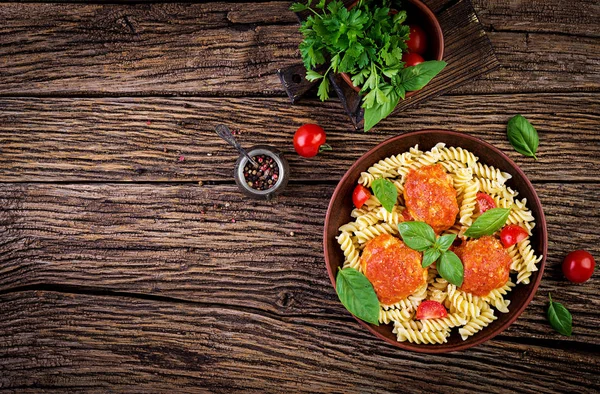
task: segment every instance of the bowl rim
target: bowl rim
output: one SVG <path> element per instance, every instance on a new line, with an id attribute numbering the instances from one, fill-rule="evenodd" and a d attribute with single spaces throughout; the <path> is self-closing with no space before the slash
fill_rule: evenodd
<path id="1" fill-rule="evenodd" d="M 334 290 L 336 290 L 335 276 L 329 263 L 328 250 L 327 226 L 333 213 L 333 203 L 340 193 L 341 185 L 346 182 L 355 168 L 362 164 L 364 159 L 374 154 L 384 146 L 407 137 L 435 133 L 439 133 L 469 139 L 490 149 L 495 153 L 505 159 L 524 180 L 526 184 L 533 192 L 533 200 L 528 202 L 539 207 L 539 217 L 535 219 L 540 233 L 542 259 L 539 264 L 536 280 L 530 284 L 532 287 L 526 300 L 520 308 L 513 313 L 512 317 L 492 331 L 473 337 L 471 341 L 450 346 L 446 345 L 435 345 L 415 344 L 407 342 L 401 342 L 389 339 L 373 329 L 370 324 L 363 321 L 349 312 L 355 320 L 375 336 L 396 347 L 421 353 L 438 354 L 464 350 L 476 346 L 493 338 L 505 330 L 514 323 L 530 303 L 536 294 L 544 272 L 548 248 L 547 225 L 541 202 L 532 184 L 521 168 L 503 152 L 491 144 L 479 138 L 463 133 L 442 129 L 426 129 L 405 133 L 386 139 L 365 153 L 354 162 L 339 181 L 329 202 L 323 229 L 323 243 L 324 259 L 327 271 Z"/>
<path id="2" fill-rule="evenodd" d="M 445 44 L 443 31 L 435 13 L 424 3 L 420 0 L 408 0 L 408 2 L 414 5 L 430 19 L 434 26 L 434 30 L 432 33 L 437 36 L 440 44 L 437 52 L 435 55 L 433 60 L 442 61 L 445 51 Z M 349 74 L 342 71 L 339 75 L 355 92 L 360 92 L 361 88 L 354 85 Z M 420 91 L 413 91 L 409 92 L 406 92 L 405 97 L 408 98 L 418 93 Z M 354 7 L 358 2 L 358 0 L 351 4 L 348 8 Z"/>

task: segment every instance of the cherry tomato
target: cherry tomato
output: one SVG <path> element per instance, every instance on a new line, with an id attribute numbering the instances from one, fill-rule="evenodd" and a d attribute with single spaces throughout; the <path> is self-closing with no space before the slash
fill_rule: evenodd
<path id="1" fill-rule="evenodd" d="M 306 124 L 298 128 L 294 136 L 294 147 L 297 153 L 301 156 L 309 158 L 315 156 L 320 152 L 324 150 L 331 150 L 330 146 L 326 144 L 326 135 L 324 129 L 315 124 Z"/>
<path id="2" fill-rule="evenodd" d="M 501 232 L 500 237 L 502 245 L 507 248 L 517 243 L 522 241 L 528 237 L 528 232 L 520 226 L 511 224 L 504 227 Z"/>
<path id="3" fill-rule="evenodd" d="M 410 52 L 415 53 L 422 55 L 426 52 L 427 48 L 427 35 L 421 27 L 417 25 L 409 25 L 410 30 L 409 34 L 409 38 L 406 43 L 408 48 Z"/>
<path id="4" fill-rule="evenodd" d="M 414 221 L 414 219 L 410 213 L 409 214 L 408 209 L 404 209 L 402 212 L 402 216 L 405 222 L 406 221 Z"/>
<path id="5" fill-rule="evenodd" d="M 476 197 L 478 208 L 480 213 L 483 213 L 488 210 L 494 208 L 496 208 L 496 204 L 492 197 L 487 194 L 482 192 L 477 192 Z"/>
<path id="6" fill-rule="evenodd" d="M 595 266 L 595 260 L 591 254 L 584 250 L 577 250 L 568 254 L 565 258 L 562 264 L 562 269 L 565 276 L 569 281 L 576 283 L 582 283 L 588 280 L 592 276 Z"/>
<path id="7" fill-rule="evenodd" d="M 415 66 L 416 65 L 425 62 L 424 58 L 420 55 L 416 53 L 404 53 L 402 57 L 402 61 L 405 62 L 405 67 Z"/>
<path id="8" fill-rule="evenodd" d="M 416 318 L 420 320 L 431 319 L 435 319 L 447 317 L 448 313 L 444 306 L 440 303 L 436 301 L 427 300 L 421 302 L 418 307 L 416 315 Z"/>
<path id="9" fill-rule="evenodd" d="M 364 204 L 371 196 L 371 194 L 369 190 L 365 187 L 364 186 L 359 184 L 355 188 L 352 195 L 353 203 L 354 204 L 356 208 L 360 209 Z"/>

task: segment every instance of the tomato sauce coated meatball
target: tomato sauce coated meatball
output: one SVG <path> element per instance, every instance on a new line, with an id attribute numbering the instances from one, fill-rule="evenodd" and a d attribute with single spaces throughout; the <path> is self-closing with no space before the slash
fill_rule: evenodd
<path id="1" fill-rule="evenodd" d="M 444 169 L 440 164 L 436 164 L 409 171 L 406 177 L 404 188 L 404 198 L 407 210 L 416 221 L 422 221 L 428 224 L 438 233 L 451 227 L 454 225 L 459 210 L 456 190 L 453 186 L 452 177 L 446 173 Z"/>
<path id="2" fill-rule="evenodd" d="M 421 267 L 421 253 L 408 248 L 402 241 L 388 234 L 382 234 L 367 242 L 361 257 L 361 264 L 364 274 L 372 284 L 380 302 L 387 305 L 391 305 L 405 298 L 427 282 L 427 269 Z"/>
<path id="3" fill-rule="evenodd" d="M 478 239 L 468 241 L 453 250 L 462 261 L 464 268 L 464 279 L 461 290 L 477 296 L 487 296 L 489 292 L 506 284 L 509 278 L 509 271 L 512 259 L 501 244 L 499 240 L 491 236 L 485 236 Z"/>

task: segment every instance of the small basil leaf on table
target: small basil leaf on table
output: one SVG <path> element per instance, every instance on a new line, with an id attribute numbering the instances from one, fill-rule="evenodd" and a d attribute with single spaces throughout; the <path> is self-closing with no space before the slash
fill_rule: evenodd
<path id="1" fill-rule="evenodd" d="M 423 254 L 422 267 L 425 268 L 429 266 L 434 262 L 440 257 L 442 252 L 440 250 L 433 248 L 429 247 L 431 248 L 426 249 Z"/>
<path id="2" fill-rule="evenodd" d="M 464 268 L 462 263 L 459 257 L 454 253 L 450 251 L 446 251 L 442 253 L 440 260 L 436 266 L 438 271 L 442 277 L 448 281 L 448 282 L 457 286 L 461 286 L 463 282 L 464 276 Z"/>
<path id="3" fill-rule="evenodd" d="M 407 91 L 414 91 L 422 89 L 426 85 L 448 64 L 442 61 L 431 60 L 433 61 L 426 61 L 417 65 L 405 68 L 401 70 L 401 79 L 403 87 Z"/>
<path id="4" fill-rule="evenodd" d="M 537 159 L 535 155 L 539 144 L 539 137 L 536 130 L 526 118 L 521 115 L 517 115 L 509 120 L 507 127 L 507 136 L 509 141 L 515 150 L 523 155 Z"/>
<path id="5" fill-rule="evenodd" d="M 347 310 L 360 319 L 367 322 L 376 325 L 380 325 L 378 323 L 380 306 L 379 301 L 372 285 L 364 274 L 352 268 L 346 268 L 338 271 L 336 282 L 336 290 L 340 300 Z"/>
<path id="6" fill-rule="evenodd" d="M 393 208 L 396 203 L 398 196 L 398 192 L 394 184 L 390 181 L 384 178 L 380 178 L 373 181 L 371 186 L 376 197 L 382 205 L 388 212 L 392 212 Z"/>
<path id="7" fill-rule="evenodd" d="M 572 316 L 568 310 L 562 304 L 552 301 L 550 293 L 549 296 L 549 301 L 550 301 L 547 313 L 548 318 L 552 327 L 558 332 L 563 335 L 568 336 L 572 336 Z"/>
<path id="8" fill-rule="evenodd" d="M 436 241 L 436 237 L 434 231 L 427 223 L 414 221 L 412 222 L 402 222 L 397 225 L 401 236 L 405 244 L 410 248 L 417 251 L 424 251 L 433 246 Z"/>
<path id="9" fill-rule="evenodd" d="M 493 208 L 488 210 L 478 217 L 472 225 L 467 230 L 464 235 L 469 237 L 476 238 L 486 235 L 490 235 L 503 227 L 507 220 L 510 213 L 510 208 Z"/>
<path id="10" fill-rule="evenodd" d="M 439 237 L 438 238 L 436 244 L 438 246 L 439 250 L 443 252 L 449 249 L 450 247 L 453 243 L 456 238 L 457 234 L 446 234 L 448 235 L 443 235 Z"/>

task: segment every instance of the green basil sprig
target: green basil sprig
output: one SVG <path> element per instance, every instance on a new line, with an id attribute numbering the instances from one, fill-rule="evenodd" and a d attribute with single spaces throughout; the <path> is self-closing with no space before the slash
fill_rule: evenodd
<path id="1" fill-rule="evenodd" d="M 339 269 L 336 281 L 336 290 L 340 300 L 347 310 L 360 319 L 367 322 L 376 325 L 380 325 L 378 323 L 380 306 L 379 301 L 372 285 L 364 274 L 353 268 Z"/>
<path id="2" fill-rule="evenodd" d="M 382 205 L 388 212 L 392 212 L 393 208 L 396 203 L 398 196 L 398 192 L 394 184 L 390 181 L 384 178 L 379 178 L 372 182 L 371 186 L 376 197 Z"/>
<path id="3" fill-rule="evenodd" d="M 507 127 L 507 136 L 509 141 L 516 151 L 528 157 L 532 157 L 537 161 L 536 153 L 539 143 L 539 138 L 536 130 L 526 118 L 521 115 L 517 115 L 509 120 Z"/>
<path id="4" fill-rule="evenodd" d="M 437 261 L 437 269 L 441 276 L 449 282 L 457 286 L 461 286 L 464 278 L 464 268 L 460 259 L 456 254 L 448 250 L 456 238 L 456 234 L 450 234 L 436 237 L 434 230 L 427 224 L 423 222 L 413 221 L 409 222 L 402 222 L 397 225 L 401 236 L 405 244 L 410 248 L 417 251 L 423 252 L 422 268 L 425 268 Z"/>
<path id="5" fill-rule="evenodd" d="M 426 61 L 414 66 L 404 68 L 400 72 L 401 81 L 405 91 L 414 91 L 419 90 L 426 86 L 432 79 L 444 69 L 447 63 L 442 61 L 431 60 L 433 61 Z"/>
<path id="6" fill-rule="evenodd" d="M 549 305 L 547 313 L 548 318 L 552 327 L 561 334 L 567 336 L 572 336 L 572 315 L 562 304 L 552 301 L 550 293 L 549 295 Z"/>
<path id="7" fill-rule="evenodd" d="M 485 235 L 490 235 L 503 227 L 507 220 L 510 213 L 510 208 L 493 208 L 488 210 L 478 217 L 475 221 L 463 235 L 473 238 L 478 238 Z"/>

